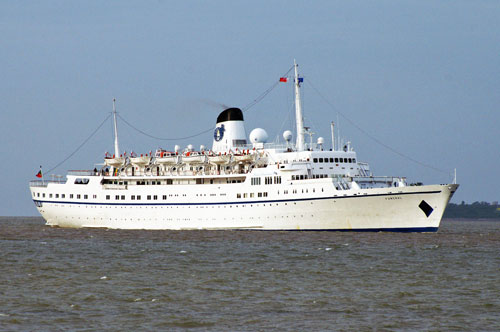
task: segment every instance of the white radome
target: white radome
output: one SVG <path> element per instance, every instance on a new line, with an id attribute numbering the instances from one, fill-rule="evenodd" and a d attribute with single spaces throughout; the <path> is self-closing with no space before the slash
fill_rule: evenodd
<path id="1" fill-rule="evenodd" d="M 254 143 L 264 143 L 266 142 L 268 138 L 268 134 L 267 133 L 264 129 L 260 128 L 256 128 L 252 130 L 249 137 L 251 142 Z"/>

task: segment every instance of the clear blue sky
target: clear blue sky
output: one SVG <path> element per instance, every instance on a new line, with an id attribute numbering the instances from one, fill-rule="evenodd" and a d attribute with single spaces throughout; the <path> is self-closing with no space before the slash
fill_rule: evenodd
<path id="1" fill-rule="evenodd" d="M 338 110 L 376 139 L 416 160 L 450 172 L 456 167 L 461 187 L 452 201 L 499 201 L 500 176 L 495 175 L 500 161 L 499 141 L 500 79 L 500 2 L 483 0 L 381 1 L 329 1 L 0 1 L 0 146 L 3 180 L 0 189 L 0 215 L 37 215 L 27 186 L 42 164 L 46 171 L 68 156 L 110 113 L 114 96 L 121 116 L 152 135 L 163 137 L 181 137 L 213 127 L 219 110 L 215 103 L 243 107 L 272 85 L 296 58 L 305 79 L 304 92 L 305 123 L 329 141 L 329 121 L 336 120 Z M 452 181 L 450 176 L 412 162 L 378 144 L 340 116 L 341 135 L 352 142 L 360 160 L 369 162 L 376 175 L 406 175 L 411 182 L 442 183 Z M 291 86 L 284 84 L 277 87 L 268 97 L 245 114 L 247 132 L 256 127 L 264 127 L 272 138 L 293 127 L 289 117 L 292 101 Z M 54 172 L 63 175 L 67 169 L 90 169 L 102 160 L 104 152 L 113 150 L 111 122 L 108 122 L 78 153 Z M 121 148 L 128 151 L 147 152 L 161 146 L 172 150 L 174 143 L 146 138 L 119 122 Z M 211 132 L 199 137 L 176 143 L 211 146 L 213 136 Z M 328 98 L 334 109 L 320 98 L 308 82 Z"/>

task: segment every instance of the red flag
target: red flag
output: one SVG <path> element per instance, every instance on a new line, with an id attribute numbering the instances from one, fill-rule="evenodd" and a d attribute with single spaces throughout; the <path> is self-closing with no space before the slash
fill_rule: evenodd
<path id="1" fill-rule="evenodd" d="M 282 77 L 278 80 L 281 82 L 287 82 L 288 79 L 286 77 Z"/>
<path id="2" fill-rule="evenodd" d="M 42 178 L 42 171 L 40 170 L 36 175 L 36 177 L 41 178 Z"/>

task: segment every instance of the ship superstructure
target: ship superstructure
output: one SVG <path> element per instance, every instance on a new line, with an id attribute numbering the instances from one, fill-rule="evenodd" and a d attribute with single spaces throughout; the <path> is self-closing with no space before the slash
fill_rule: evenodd
<path id="1" fill-rule="evenodd" d="M 191 145 L 182 150 L 176 145 L 173 151 L 159 149 L 149 154 L 120 154 L 115 108 L 113 103 L 115 146 L 114 155 L 106 155 L 102 169 L 90 171 L 69 171 L 65 180 L 39 180 L 30 182 L 31 193 L 37 208 L 49 225 L 65 227 L 100 227 L 130 229 L 241 229 L 264 230 L 336 230 L 437 231 L 447 203 L 457 188 L 457 184 L 435 185 L 408 185 L 404 177 L 374 176 L 368 164 L 359 161 L 355 151 L 349 144 L 336 148 L 326 149 L 323 137 L 307 143 L 305 137 L 309 129 L 304 127 L 300 95 L 301 79 L 298 73 L 298 66 L 294 63 L 294 75 L 296 118 L 296 140 L 292 143 L 293 135 L 289 130 L 283 133 L 284 144 L 267 143 L 267 133 L 261 128 L 253 129 L 247 139 L 242 111 L 238 108 L 229 108 L 219 113 L 214 131 L 212 149 L 207 149 L 203 146 L 196 152 Z"/>

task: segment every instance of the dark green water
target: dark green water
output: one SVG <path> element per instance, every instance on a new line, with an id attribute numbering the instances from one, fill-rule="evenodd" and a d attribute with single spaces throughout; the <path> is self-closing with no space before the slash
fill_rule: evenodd
<path id="1" fill-rule="evenodd" d="M 500 331 L 500 222 L 444 220 L 438 233 L 415 234 L 393 233 L 281 232 L 241 231 L 132 231 L 89 229 L 64 229 L 47 227 L 41 218 L 17 218 L 1 217 L 0 222 L 0 331 L 138 331 L 180 330 L 211 331 L 322 331 L 327 330 L 362 331 Z"/>

